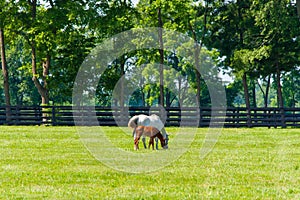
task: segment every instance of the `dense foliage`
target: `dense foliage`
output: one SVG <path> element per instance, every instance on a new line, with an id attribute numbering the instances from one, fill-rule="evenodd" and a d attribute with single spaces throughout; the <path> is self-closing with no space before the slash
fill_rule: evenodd
<path id="1" fill-rule="evenodd" d="M 2 68 L 0 90 L 0 105 L 8 105 L 8 101 L 13 105 L 39 105 L 43 104 L 68 105 L 72 104 L 72 89 L 77 72 L 83 61 L 93 48 L 106 39 L 118 33 L 135 28 L 148 27 L 161 27 L 179 32 L 187 35 L 194 39 L 198 46 L 195 50 L 195 66 L 178 55 L 179 49 L 175 49 L 171 52 L 149 49 L 126 53 L 109 64 L 105 72 L 100 78 L 95 99 L 96 104 L 105 106 L 118 105 L 150 106 L 163 102 L 164 106 L 179 106 L 190 96 L 196 95 L 201 106 L 210 106 L 210 98 L 208 89 L 203 78 L 196 69 L 201 61 L 201 56 L 209 54 L 211 67 L 218 70 L 221 78 L 225 74 L 231 77 L 229 81 L 223 81 L 227 96 L 227 106 L 233 106 L 262 107 L 275 106 L 295 107 L 300 105 L 300 75 L 299 71 L 300 57 L 300 18 L 297 12 L 298 1 L 284 0 L 269 1 L 263 0 L 205 0 L 201 1 L 191 0 L 141 0 L 136 4 L 129 0 L 92 0 L 88 1 L 76 0 L 71 1 L 55 0 L 14 0 L 0 2 L 0 30 L 4 33 L 1 45 L 5 51 L 1 57 Z M 113 90 L 121 77 L 136 81 L 136 89 L 127 99 L 120 90 L 121 98 L 112 101 Z M 163 71 L 153 71 L 150 65 L 155 63 L 159 63 L 164 66 Z M 5 66 L 7 70 L 8 81 L 5 81 Z M 166 87 L 160 87 L 162 78 Z M 139 70 L 143 78 L 136 77 Z M 8 87 L 9 93 L 5 92 Z"/>

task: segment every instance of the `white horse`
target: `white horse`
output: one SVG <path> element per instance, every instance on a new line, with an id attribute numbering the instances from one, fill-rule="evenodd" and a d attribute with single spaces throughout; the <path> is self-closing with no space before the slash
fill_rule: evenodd
<path id="1" fill-rule="evenodd" d="M 165 142 L 165 144 L 164 148 L 167 149 L 168 147 L 168 135 L 165 130 L 164 125 L 158 115 L 153 114 L 149 116 L 142 114 L 138 115 L 136 115 L 131 118 L 128 123 L 128 127 L 132 128 L 133 130 L 133 135 L 135 139 L 136 135 L 135 130 L 137 126 L 149 126 L 157 128 L 161 133 Z M 142 139 L 144 146 L 145 149 L 146 147 L 146 139 L 144 134 L 142 138 Z M 156 149 L 158 149 L 158 140 L 159 139 L 155 138 L 156 144 Z"/>

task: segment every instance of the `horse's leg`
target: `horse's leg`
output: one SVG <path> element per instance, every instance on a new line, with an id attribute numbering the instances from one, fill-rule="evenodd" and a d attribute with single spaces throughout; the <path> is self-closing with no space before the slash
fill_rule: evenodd
<path id="1" fill-rule="evenodd" d="M 158 139 L 159 138 L 155 137 L 156 149 L 157 151 L 158 149 Z"/>
<path id="2" fill-rule="evenodd" d="M 134 150 L 138 150 L 139 149 L 138 145 L 139 141 L 140 138 L 138 137 L 137 136 L 134 140 Z"/>
<path id="3" fill-rule="evenodd" d="M 151 142 L 151 138 L 150 136 L 148 147 L 150 150 Z"/>
<path id="4" fill-rule="evenodd" d="M 154 150 L 154 138 L 156 137 L 152 137 L 152 150 Z"/>
<path id="5" fill-rule="evenodd" d="M 168 148 L 169 135 L 167 134 L 166 133 L 166 137 L 164 141 L 165 141 L 165 147 Z"/>
<path id="6" fill-rule="evenodd" d="M 143 135 L 142 140 L 145 150 L 147 148 L 146 143 L 146 137 L 144 136 Z"/>
<path id="7" fill-rule="evenodd" d="M 134 150 L 137 150 L 138 148 L 137 144 L 138 142 L 136 130 L 137 126 L 133 129 L 132 135 L 134 139 Z"/>
<path id="8" fill-rule="evenodd" d="M 152 137 L 150 137 L 149 146 L 149 150 L 151 145 L 152 146 L 152 150 L 154 150 L 154 138 Z"/>
<path id="9" fill-rule="evenodd" d="M 135 131 L 134 145 L 134 149 L 137 150 L 139 149 L 138 145 L 140 137 L 141 137 L 142 133 L 143 132 L 139 129 Z"/>

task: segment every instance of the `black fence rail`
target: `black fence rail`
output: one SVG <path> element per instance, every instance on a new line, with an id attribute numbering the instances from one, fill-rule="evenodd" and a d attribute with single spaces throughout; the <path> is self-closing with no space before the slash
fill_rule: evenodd
<path id="1" fill-rule="evenodd" d="M 82 106 L 78 107 L 66 106 L 11 106 L 9 110 L 3 105 L 0 109 L 0 125 L 51 125 L 56 126 L 60 125 L 69 126 L 78 125 L 95 126 L 99 125 L 106 126 L 126 126 L 130 117 L 140 114 L 147 114 L 145 115 L 163 113 L 162 120 L 166 126 L 178 126 L 219 127 L 219 126 L 230 127 L 300 127 L 300 108 L 252 108 L 248 110 L 245 108 L 239 108 L 229 107 L 225 109 L 217 108 L 212 109 L 210 108 L 184 107 L 186 108 L 171 107 L 162 109 L 159 107 L 128 107 L 122 108 L 118 107 Z"/>

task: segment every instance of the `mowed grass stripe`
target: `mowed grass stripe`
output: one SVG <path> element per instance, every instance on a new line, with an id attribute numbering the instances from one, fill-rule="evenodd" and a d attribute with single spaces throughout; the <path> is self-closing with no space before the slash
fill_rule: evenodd
<path id="1" fill-rule="evenodd" d="M 164 170 L 142 174 L 134 174 L 119 172 L 109 168 L 97 161 L 88 151 L 81 142 L 75 127 L 0 126 L 0 133 L 0 199 L 221 199 L 300 199 L 300 129 L 268 129 L 264 128 L 244 129 L 224 129 L 213 151 L 204 159 L 200 159 L 199 154 L 207 129 L 198 129 L 195 138 L 188 151 L 177 160 L 166 166 Z M 133 142 L 131 137 L 123 133 L 116 127 L 103 127 L 109 135 L 114 144 L 129 151 L 133 151 Z M 170 148 L 176 148 L 172 143 L 172 133 L 176 132 L 177 128 L 168 128 L 167 131 L 171 134 Z"/>

